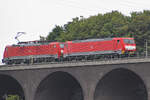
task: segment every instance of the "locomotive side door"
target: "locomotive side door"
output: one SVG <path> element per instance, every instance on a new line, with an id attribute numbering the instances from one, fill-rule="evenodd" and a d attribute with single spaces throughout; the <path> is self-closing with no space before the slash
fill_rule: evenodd
<path id="1" fill-rule="evenodd" d="M 57 52 L 56 48 L 56 44 L 54 43 L 50 44 L 49 45 L 49 54 L 51 57 L 56 59 L 57 57 L 57 55 L 56 50 Z"/>
<path id="2" fill-rule="evenodd" d="M 53 48 L 52 51 L 55 57 L 55 59 L 57 59 L 59 55 L 58 53 L 58 49 L 57 44 L 53 44 Z"/>
<path id="3" fill-rule="evenodd" d="M 63 57 L 64 52 L 64 48 L 65 44 L 64 43 L 60 43 L 60 57 Z"/>
<path id="4" fill-rule="evenodd" d="M 115 39 L 114 41 L 113 39 L 114 48 L 114 52 L 118 54 L 121 54 L 121 43 L 120 39 Z"/>

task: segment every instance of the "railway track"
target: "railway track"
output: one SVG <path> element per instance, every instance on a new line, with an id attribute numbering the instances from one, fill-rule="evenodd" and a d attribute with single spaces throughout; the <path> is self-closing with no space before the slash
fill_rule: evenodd
<path id="1" fill-rule="evenodd" d="M 142 62 L 150 62 L 150 57 L 127 57 L 125 58 L 116 58 L 102 59 L 86 60 L 80 60 L 76 61 L 78 60 L 69 61 L 65 61 L 53 62 L 49 62 L 35 63 L 31 64 L 33 63 L 27 64 L 20 64 L 4 65 L 0 65 L 0 69 L 3 68 L 7 68 L 5 67 L 9 68 L 14 69 L 12 68 L 16 69 L 15 68 L 19 69 L 22 68 L 20 69 L 27 67 L 27 70 L 29 67 L 29 70 L 32 65 L 33 67 L 31 68 L 35 67 L 33 68 L 39 68 L 36 66 L 45 65 L 50 65 L 52 67 L 65 66 L 63 67 L 68 66 L 72 67 L 70 66 L 74 65 L 72 66 L 77 66 L 81 64 L 82 65 L 90 65 L 94 64 L 93 65 L 97 64 L 101 65 L 99 64 L 112 64 L 127 63 Z"/>

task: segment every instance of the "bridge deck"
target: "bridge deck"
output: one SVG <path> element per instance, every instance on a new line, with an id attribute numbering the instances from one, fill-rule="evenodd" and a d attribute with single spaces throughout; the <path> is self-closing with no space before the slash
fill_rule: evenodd
<path id="1" fill-rule="evenodd" d="M 134 58 L 130 59 L 117 59 L 102 61 L 98 60 L 94 61 L 81 61 L 67 62 L 51 63 L 34 64 L 26 65 L 1 65 L 0 67 L 0 71 L 13 70 L 26 70 L 35 69 L 52 68 L 67 67 L 76 67 L 96 65 L 102 65 L 111 64 L 109 65 L 114 64 L 121 64 L 125 63 L 123 64 L 132 63 L 137 63 L 146 62 L 150 62 L 150 58 Z"/>

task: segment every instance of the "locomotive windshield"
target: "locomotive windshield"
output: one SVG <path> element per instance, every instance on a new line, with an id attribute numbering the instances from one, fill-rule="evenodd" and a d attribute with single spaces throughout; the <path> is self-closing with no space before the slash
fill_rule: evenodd
<path id="1" fill-rule="evenodd" d="M 64 44 L 60 44 L 60 48 L 64 48 Z"/>
<path id="2" fill-rule="evenodd" d="M 134 40 L 130 39 L 124 39 L 124 43 L 129 44 L 135 44 Z"/>

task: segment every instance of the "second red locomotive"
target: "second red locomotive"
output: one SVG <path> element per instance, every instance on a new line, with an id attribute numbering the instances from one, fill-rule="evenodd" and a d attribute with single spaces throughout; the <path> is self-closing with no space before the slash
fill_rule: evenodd
<path id="1" fill-rule="evenodd" d="M 37 41 L 21 42 L 16 45 L 14 45 L 6 46 L 2 62 L 6 64 L 11 64 L 16 63 L 14 64 L 27 63 L 31 63 L 48 62 L 55 61 L 64 60 L 81 59 L 85 59 L 89 58 L 92 59 L 101 57 L 112 56 L 110 57 L 117 56 L 123 56 L 131 54 L 134 54 L 136 50 L 136 45 L 134 41 L 134 38 L 105 38 L 103 39 L 93 39 L 79 40 L 63 42 L 47 42 Z"/>
<path id="2" fill-rule="evenodd" d="M 92 39 L 82 40 L 68 41 L 65 43 L 65 47 L 64 49 L 63 56 L 64 58 L 68 57 L 73 58 L 77 57 L 79 58 L 83 58 L 87 57 L 91 59 L 94 59 L 94 57 L 107 56 L 107 57 L 110 56 L 118 56 L 122 55 L 127 56 L 131 54 L 134 54 L 136 50 L 136 45 L 133 38 L 106 38 L 104 39 Z"/>

